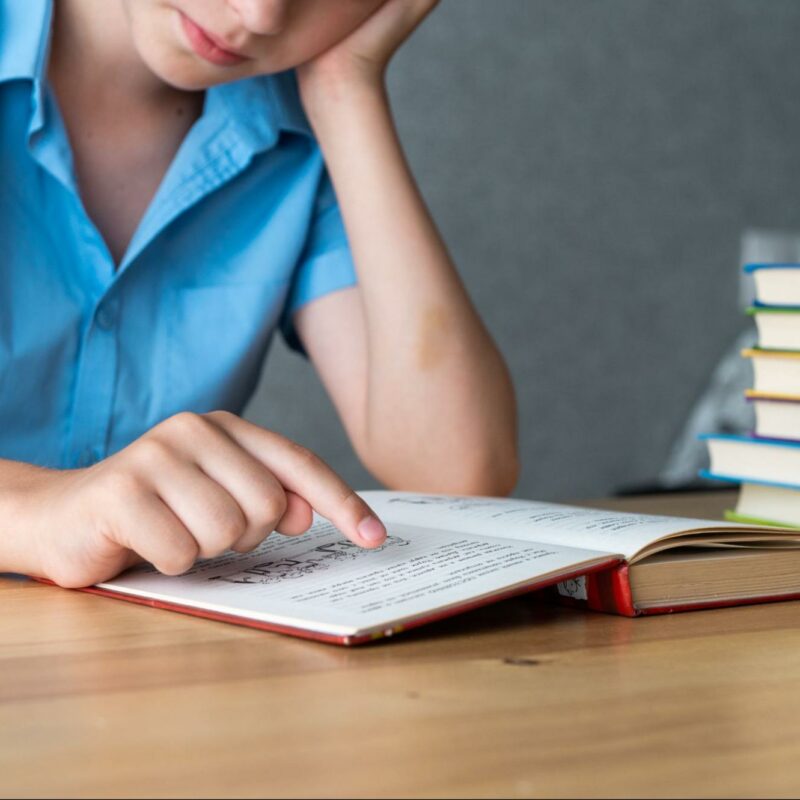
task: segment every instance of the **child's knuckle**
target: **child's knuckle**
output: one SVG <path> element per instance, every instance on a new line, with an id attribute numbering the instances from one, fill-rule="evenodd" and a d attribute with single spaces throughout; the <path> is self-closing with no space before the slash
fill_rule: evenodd
<path id="1" fill-rule="evenodd" d="M 324 463 L 318 455 L 308 448 L 294 441 L 288 440 L 288 445 L 293 457 L 298 463 L 301 469 L 308 471 L 318 471 L 324 467 Z"/>
<path id="2" fill-rule="evenodd" d="M 137 442 L 134 452 L 138 463 L 142 465 L 148 472 L 152 470 L 157 470 L 173 460 L 174 456 L 172 448 L 167 443 L 156 437 L 147 437 Z"/>
<path id="3" fill-rule="evenodd" d="M 207 413 L 201 416 L 215 423 L 223 425 L 237 419 L 236 415 L 229 411 L 221 409 L 219 409 Z"/>
<path id="4" fill-rule="evenodd" d="M 126 469 L 113 469 L 105 472 L 99 481 L 97 487 L 100 500 L 114 500 L 122 498 L 128 499 L 141 495 L 147 491 L 147 487 L 143 478 L 134 472 Z"/>
<path id="5" fill-rule="evenodd" d="M 214 525 L 215 535 L 207 544 L 210 556 L 218 555 L 226 550 L 246 532 L 246 521 L 241 511 L 231 507 L 220 509 L 215 513 Z"/>
<path id="6" fill-rule="evenodd" d="M 184 411 L 174 415 L 166 420 L 163 424 L 168 431 L 176 436 L 185 437 L 190 440 L 196 437 L 200 437 L 205 435 L 209 428 L 210 422 L 201 415 L 192 412 Z"/>
<path id="7" fill-rule="evenodd" d="M 276 524 L 283 516 L 287 510 L 288 504 L 285 493 L 281 490 L 272 492 L 265 497 L 260 515 L 260 521 L 263 526 L 272 525 Z"/>

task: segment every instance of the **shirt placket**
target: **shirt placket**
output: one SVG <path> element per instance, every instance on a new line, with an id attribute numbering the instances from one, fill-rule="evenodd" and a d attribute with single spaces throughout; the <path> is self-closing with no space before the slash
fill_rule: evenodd
<path id="1" fill-rule="evenodd" d="M 114 390 L 117 382 L 121 304 L 118 291 L 108 291 L 94 304 L 81 338 L 80 350 L 78 354 L 69 443 L 70 461 L 79 467 L 91 465 L 106 456 L 110 432 L 110 427 L 114 406 Z"/>
<path id="2" fill-rule="evenodd" d="M 35 111 L 29 133 L 29 150 L 32 156 L 70 195 L 74 204 L 76 232 L 84 255 L 76 266 L 78 279 L 82 285 L 83 311 L 75 361 L 75 374 L 70 401 L 70 411 L 61 463 L 85 467 L 104 457 L 106 453 L 116 377 L 118 352 L 117 339 L 120 302 L 118 287 L 114 283 L 115 269 L 112 257 L 99 232 L 87 216 L 80 200 L 65 129 L 51 97 L 41 81 L 34 84 L 34 98 Z"/>
<path id="3" fill-rule="evenodd" d="M 245 169 L 256 150 L 274 144 L 274 131 L 257 148 L 221 113 L 192 130 L 142 220 L 118 269 L 101 235 L 88 216 L 80 200 L 63 123 L 53 105 L 49 105 L 46 115 L 41 113 L 32 123 L 31 152 L 37 161 L 73 195 L 76 209 L 76 223 L 85 256 L 77 266 L 85 300 L 83 319 L 75 361 L 75 374 L 62 463 L 78 467 L 88 466 L 108 456 L 115 408 L 115 389 L 118 383 L 120 339 L 124 334 L 124 289 L 130 282 L 145 276 L 130 273 L 133 264 L 168 225 L 202 199 Z M 39 95 L 40 109 L 44 108 L 48 96 Z"/>

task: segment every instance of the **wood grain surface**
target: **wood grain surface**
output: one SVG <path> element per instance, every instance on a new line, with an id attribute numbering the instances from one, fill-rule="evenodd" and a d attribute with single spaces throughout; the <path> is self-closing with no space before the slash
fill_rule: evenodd
<path id="1" fill-rule="evenodd" d="M 293 639 L 5 577 L 0 579 L 0 794 L 5 797 L 305 797 L 798 796 L 800 785 L 800 603 L 783 603 L 634 620 L 547 606 L 532 598 L 517 598 L 377 644 L 351 649 Z M 731 494 L 690 494 L 593 504 L 718 518 Z"/>

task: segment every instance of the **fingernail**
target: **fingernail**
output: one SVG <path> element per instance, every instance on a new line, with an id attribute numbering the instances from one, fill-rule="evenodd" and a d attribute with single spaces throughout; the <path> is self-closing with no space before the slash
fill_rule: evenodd
<path id="1" fill-rule="evenodd" d="M 368 516 L 358 524 L 357 529 L 360 537 L 365 540 L 371 542 L 375 542 L 382 541 L 386 536 L 386 531 L 382 523 L 375 516 Z"/>

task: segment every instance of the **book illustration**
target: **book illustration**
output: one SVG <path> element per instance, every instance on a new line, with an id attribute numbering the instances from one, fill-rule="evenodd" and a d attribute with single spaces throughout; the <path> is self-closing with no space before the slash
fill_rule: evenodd
<path id="1" fill-rule="evenodd" d="M 557 591 L 562 596 L 580 600 L 587 600 L 586 576 L 579 576 L 571 579 L 557 583 Z"/>
<path id="2" fill-rule="evenodd" d="M 370 550 L 366 550 L 349 541 L 336 541 L 316 546 L 293 556 L 259 562 L 239 571 L 208 577 L 207 581 L 220 581 L 236 584 L 248 584 L 265 585 L 295 579 L 326 570 L 336 563 L 344 561 L 350 562 L 358 560 L 369 554 L 408 545 L 409 541 L 397 536 L 389 535 L 381 547 Z"/>

